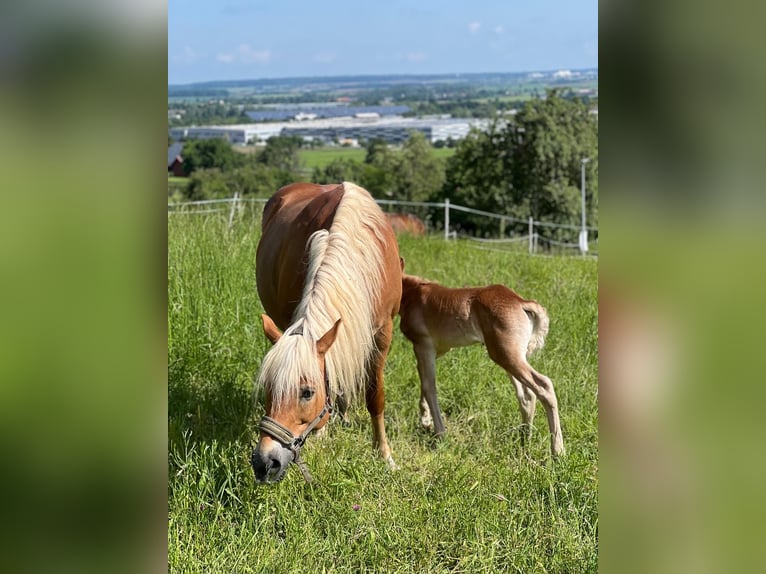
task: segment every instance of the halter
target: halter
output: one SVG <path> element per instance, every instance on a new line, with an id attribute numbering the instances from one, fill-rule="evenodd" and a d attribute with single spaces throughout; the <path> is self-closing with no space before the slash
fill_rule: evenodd
<path id="1" fill-rule="evenodd" d="M 324 379 L 326 396 L 325 404 L 321 412 L 310 422 L 305 430 L 297 437 L 293 435 L 291 431 L 273 419 L 264 415 L 259 422 L 258 426 L 261 432 L 267 434 L 287 448 L 292 452 L 294 456 L 292 462 L 296 464 L 300 470 L 306 482 L 312 482 L 312 478 L 305 463 L 300 457 L 300 452 L 309 434 L 319 423 L 325 415 L 333 413 L 333 407 L 330 401 L 330 390 L 328 370 L 325 365 Z M 296 335 L 301 334 L 300 332 L 295 332 L 291 335 Z"/>

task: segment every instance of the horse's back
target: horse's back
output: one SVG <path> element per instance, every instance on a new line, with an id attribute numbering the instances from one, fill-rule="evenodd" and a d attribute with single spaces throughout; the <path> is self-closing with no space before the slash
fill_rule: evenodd
<path id="1" fill-rule="evenodd" d="M 401 292 L 401 271 L 397 244 L 395 235 L 380 209 L 366 190 L 349 183 L 326 185 L 306 183 L 296 183 L 280 188 L 265 205 L 262 220 L 262 236 L 258 246 L 256 261 L 256 272 L 258 291 L 265 310 L 282 330 L 291 324 L 293 314 L 301 298 L 307 267 L 307 246 L 309 238 L 315 231 L 331 229 L 340 204 L 346 194 L 360 192 L 368 198 L 367 209 L 379 212 L 379 224 L 372 234 L 382 257 L 382 281 L 379 305 L 385 314 L 397 314 Z"/>
<path id="2" fill-rule="evenodd" d="M 295 306 L 300 299 L 306 270 L 306 247 L 309 237 L 316 231 L 330 228 L 344 192 L 343 185 L 321 185 L 305 183 L 296 183 L 281 188 L 269 200 L 264 208 L 262 219 L 262 234 L 256 253 L 256 273 L 258 292 L 265 310 L 282 330 L 289 326 Z"/>

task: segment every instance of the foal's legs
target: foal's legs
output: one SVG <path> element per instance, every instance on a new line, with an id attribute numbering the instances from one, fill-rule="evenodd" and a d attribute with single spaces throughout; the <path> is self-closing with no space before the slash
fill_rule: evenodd
<path id="1" fill-rule="evenodd" d="M 564 454 L 564 447 L 558 412 L 558 403 L 553 384 L 549 378 L 533 369 L 526 359 L 524 350 L 516 348 L 512 345 L 499 341 L 494 345 L 486 345 L 491 359 L 508 372 L 510 376 L 518 381 L 533 392 L 539 398 L 545 409 L 551 436 L 551 453 L 555 456 Z"/>
<path id="2" fill-rule="evenodd" d="M 509 376 L 514 386 L 516 395 L 519 403 L 522 419 L 522 424 L 526 427 L 525 434 L 529 434 L 531 432 L 533 420 L 535 412 L 536 402 L 536 397 L 533 391 L 529 388 L 525 386 L 514 377 L 510 375 Z"/>
<path id="3" fill-rule="evenodd" d="M 433 421 L 434 433 L 437 437 L 442 437 L 445 432 L 445 428 L 438 402 L 436 390 L 436 351 L 430 341 L 414 343 L 414 348 L 421 385 L 421 395 L 420 402 L 421 422 L 422 426 L 430 426 L 431 419 Z"/>
<path id="4" fill-rule="evenodd" d="M 384 365 L 392 341 L 393 321 L 390 317 L 377 333 L 375 339 L 377 351 L 370 362 L 368 368 L 368 382 L 366 390 L 366 405 L 371 417 L 373 436 L 373 448 L 378 448 L 381 455 L 391 468 L 396 468 L 387 439 L 385 430 L 384 413 L 385 398 L 383 378 Z"/>

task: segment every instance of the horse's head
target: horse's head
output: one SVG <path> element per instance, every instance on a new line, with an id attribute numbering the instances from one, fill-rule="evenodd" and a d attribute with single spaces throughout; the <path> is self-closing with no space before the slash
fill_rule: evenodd
<path id="1" fill-rule="evenodd" d="M 264 332 L 274 346 L 267 354 L 262 365 L 260 379 L 266 394 L 265 415 L 259 424 L 260 438 L 252 454 L 251 461 L 257 482 L 277 482 L 282 479 L 289 464 L 296 461 L 308 479 L 308 474 L 299 457 L 301 448 L 310 432 L 323 427 L 329 419 L 332 409 L 329 391 L 329 380 L 325 362 L 325 355 L 335 340 L 340 320 L 316 341 L 308 337 L 301 324 L 290 327 L 284 337 L 269 316 L 262 315 Z"/>

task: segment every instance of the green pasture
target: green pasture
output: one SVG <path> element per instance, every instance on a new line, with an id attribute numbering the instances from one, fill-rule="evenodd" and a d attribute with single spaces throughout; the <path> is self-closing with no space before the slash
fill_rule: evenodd
<path id="1" fill-rule="evenodd" d="M 304 149 L 299 151 L 299 156 L 302 164 L 305 169 L 312 170 L 315 168 L 323 168 L 336 159 L 348 159 L 360 162 L 364 161 L 367 151 L 363 148 L 338 147 L 332 148 Z M 454 154 L 454 148 L 432 148 L 432 152 L 434 156 L 442 158 L 447 158 Z"/>
<path id="2" fill-rule="evenodd" d="M 299 151 L 299 155 L 301 163 L 306 169 L 323 168 L 336 159 L 348 159 L 360 162 L 365 160 L 366 150 L 362 148 L 339 147 L 337 148 L 328 148 L 304 149 Z"/>
<path id="3" fill-rule="evenodd" d="M 168 215 L 168 571 L 180 573 L 443 572 L 596 573 L 598 565 L 597 264 L 593 259 L 573 256 L 530 256 L 525 253 L 482 250 L 464 241 L 446 242 L 437 237 L 399 239 L 407 270 L 455 286 L 503 282 L 524 296 L 539 300 L 548 310 L 552 322 L 545 348 L 530 361 L 556 384 L 567 456 L 557 461 L 550 460 L 548 431 L 543 409 L 539 404 L 533 434 L 525 446 L 519 439 L 520 413 L 510 382 L 480 346 L 454 350 L 438 361 L 438 391 L 449 434 L 439 443 L 418 426 L 419 386 L 412 349 L 397 329 L 386 369 L 386 426 L 398 471 L 390 471 L 372 449 L 370 421 L 363 404 L 352 409 L 348 427 L 332 420 L 326 437 L 309 439 L 303 453 L 315 481 L 308 485 L 295 467 L 276 485 L 255 485 L 249 461 L 251 448 L 257 439 L 256 422 L 263 412 L 261 394 L 253 391 L 253 378 L 269 345 L 261 331 L 261 307 L 255 285 L 254 261 L 259 235 L 259 214 L 245 213 L 227 229 L 227 214 L 204 215 L 186 213 Z"/>

